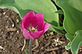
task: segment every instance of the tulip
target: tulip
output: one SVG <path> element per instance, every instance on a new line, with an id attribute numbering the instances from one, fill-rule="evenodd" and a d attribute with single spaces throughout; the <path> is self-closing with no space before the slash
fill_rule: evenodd
<path id="1" fill-rule="evenodd" d="M 42 14 L 37 14 L 33 11 L 28 12 L 24 17 L 23 17 L 21 25 L 21 29 L 23 33 L 23 35 L 25 39 L 34 40 L 39 38 L 49 29 L 50 25 L 50 24 L 44 22 L 44 15 Z"/>
<path id="2" fill-rule="evenodd" d="M 33 11 L 31 11 L 25 15 L 22 20 L 21 29 L 23 33 L 23 35 L 25 39 L 29 39 L 29 54 L 32 54 L 32 40 L 38 39 L 39 38 L 49 29 L 50 25 L 50 24 L 44 22 L 44 15 L 42 14 L 37 14 Z M 24 46 L 25 46 L 25 45 L 24 44 Z"/>

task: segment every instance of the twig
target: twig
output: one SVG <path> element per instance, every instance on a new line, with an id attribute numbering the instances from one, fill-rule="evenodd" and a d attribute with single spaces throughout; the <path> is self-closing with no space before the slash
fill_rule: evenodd
<path id="1" fill-rule="evenodd" d="M 14 28 L 7 28 L 8 33 L 9 32 L 12 31 L 16 31 L 18 29 Z"/>
<path id="2" fill-rule="evenodd" d="M 26 40 L 24 38 L 24 44 L 21 50 L 22 52 L 24 49 L 26 44 Z"/>
<path id="3" fill-rule="evenodd" d="M 0 47 L 0 48 L 0 49 L 4 50 L 6 49 L 1 46 Z"/>
<path id="4" fill-rule="evenodd" d="M 35 50 L 39 45 L 37 38 L 35 41 L 36 45 L 32 50 Z"/>
<path id="5" fill-rule="evenodd" d="M 50 44 L 50 42 L 46 44 L 45 47 L 49 46 Z"/>
<path id="6" fill-rule="evenodd" d="M 58 48 L 54 48 L 50 49 L 44 49 L 47 51 L 51 51 L 58 50 Z"/>

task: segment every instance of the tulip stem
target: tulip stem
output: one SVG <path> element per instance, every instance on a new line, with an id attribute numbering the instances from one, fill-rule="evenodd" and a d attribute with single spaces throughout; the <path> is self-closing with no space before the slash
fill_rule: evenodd
<path id="1" fill-rule="evenodd" d="M 30 38 L 29 43 L 29 54 L 32 54 L 32 40 Z"/>

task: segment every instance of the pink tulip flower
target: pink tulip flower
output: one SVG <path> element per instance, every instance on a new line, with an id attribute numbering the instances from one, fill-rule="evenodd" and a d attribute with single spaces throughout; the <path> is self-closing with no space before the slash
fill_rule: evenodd
<path id="1" fill-rule="evenodd" d="M 50 25 L 50 24 L 44 22 L 44 15 L 42 14 L 35 14 L 35 12 L 33 11 L 31 11 L 25 15 L 22 20 L 21 27 L 21 29 L 23 33 L 24 38 L 27 39 L 34 40 L 39 38 L 49 29 Z"/>

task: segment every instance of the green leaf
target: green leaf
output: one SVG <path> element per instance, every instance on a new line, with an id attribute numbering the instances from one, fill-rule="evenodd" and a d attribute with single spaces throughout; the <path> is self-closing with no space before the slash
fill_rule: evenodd
<path id="1" fill-rule="evenodd" d="M 71 41 L 74 39 L 74 35 L 72 35 L 68 33 L 65 34 L 65 35 L 68 40 Z"/>
<path id="2" fill-rule="evenodd" d="M 62 10 L 58 10 L 54 13 L 63 14 L 63 11 Z"/>
<path id="3" fill-rule="evenodd" d="M 67 32 L 63 31 L 65 29 L 61 26 L 62 27 L 57 27 L 53 26 L 53 30 L 57 33 L 61 34 L 61 35 L 66 33 Z"/>
<path id="4" fill-rule="evenodd" d="M 76 34 L 74 39 L 73 40 L 71 44 L 72 53 L 74 54 L 78 54 L 78 49 L 79 51 L 80 46 L 82 46 L 82 30 L 80 30 L 75 33 Z"/>
<path id="5" fill-rule="evenodd" d="M 78 54 L 78 51 L 79 49 L 82 45 L 82 30 L 80 30 L 76 32 L 75 35 L 74 39 L 68 43 L 69 44 L 65 47 L 68 51 L 70 48 L 73 54 Z"/>
<path id="6" fill-rule="evenodd" d="M 5 0 L 0 0 L 0 6 L 3 5 L 13 5 L 15 2 L 15 0 L 7 0 L 3 1 Z"/>
<path id="7" fill-rule="evenodd" d="M 57 10 L 54 4 L 49 0 L 15 0 L 16 4 L 17 7 L 23 10 L 28 10 L 26 9 L 33 10 L 38 13 L 43 13 L 45 17 L 45 20 L 50 23 L 56 25 L 54 26 L 58 26 L 59 23 L 58 14 L 54 12 L 57 11 Z"/>
<path id="8" fill-rule="evenodd" d="M 68 40 L 70 41 L 65 47 L 65 49 L 69 50 L 70 48 L 71 50 L 71 43 L 74 38 L 74 35 L 72 35 L 68 33 L 65 34 L 65 35 Z"/>
<path id="9" fill-rule="evenodd" d="M 71 6 L 71 3 L 70 5 L 69 0 L 56 0 L 56 4 L 60 7 L 61 7 L 64 13 L 64 27 L 67 33 L 74 35 L 77 30 L 82 30 L 82 12 L 78 10 Z"/>
<path id="10" fill-rule="evenodd" d="M 69 0 L 69 4 L 73 7 L 82 12 L 82 5 L 81 7 L 82 4 L 82 0 Z"/>
<path id="11" fill-rule="evenodd" d="M 69 42 L 65 47 L 66 51 L 67 50 L 71 49 L 71 42 Z"/>

